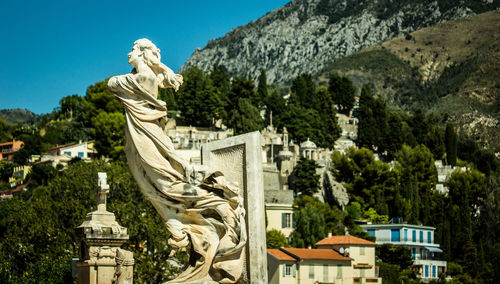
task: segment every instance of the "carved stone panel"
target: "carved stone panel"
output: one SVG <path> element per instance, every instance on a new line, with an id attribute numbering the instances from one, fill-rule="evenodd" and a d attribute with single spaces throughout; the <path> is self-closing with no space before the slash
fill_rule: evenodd
<path id="1" fill-rule="evenodd" d="M 246 212 L 246 219 L 248 238 L 245 251 L 246 257 L 246 269 L 240 282 L 243 283 L 267 283 L 267 266 L 266 243 L 265 220 L 264 192 L 262 166 L 261 143 L 261 134 L 258 131 L 204 144 L 202 147 L 202 164 L 213 171 L 221 171 L 229 182 L 237 182 L 242 191 L 242 195 Z"/>

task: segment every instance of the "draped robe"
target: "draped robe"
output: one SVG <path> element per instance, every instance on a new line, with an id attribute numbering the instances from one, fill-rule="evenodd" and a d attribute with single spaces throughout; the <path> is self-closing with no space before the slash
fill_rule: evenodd
<path id="1" fill-rule="evenodd" d="M 165 103 L 146 90 L 138 83 L 134 73 L 112 77 L 108 83 L 108 87 L 122 103 L 125 109 L 126 123 L 125 135 L 126 139 L 125 151 L 130 169 L 142 192 L 149 199 L 164 221 L 171 235 L 167 243 L 175 249 L 182 248 L 191 243 L 190 263 L 186 270 L 169 283 L 236 283 L 240 278 L 244 269 L 245 247 L 247 237 L 243 202 L 238 187 L 226 181 L 222 173 L 216 171 L 197 184 L 188 183 L 191 167 L 188 163 L 176 154 L 171 140 L 165 133 L 165 120 L 167 112 Z"/>

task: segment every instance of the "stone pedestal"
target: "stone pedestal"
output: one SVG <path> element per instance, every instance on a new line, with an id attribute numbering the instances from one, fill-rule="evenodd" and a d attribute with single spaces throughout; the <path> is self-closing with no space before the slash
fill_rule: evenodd
<path id="1" fill-rule="evenodd" d="M 246 262 L 242 277 L 238 283 L 253 284 L 257 284 L 268 283 L 265 220 L 264 189 L 262 165 L 261 144 L 262 138 L 260 133 L 258 131 L 236 136 L 222 140 L 207 143 L 202 146 L 202 164 L 213 170 L 221 171 L 228 180 L 232 182 L 236 182 L 242 190 L 242 195 L 246 212 L 246 219 L 248 238 L 245 251 L 246 255 Z"/>
<path id="2" fill-rule="evenodd" d="M 119 225 L 116 221 L 113 213 L 106 211 L 106 195 L 109 191 L 109 187 L 106 183 L 106 173 L 98 173 L 99 179 L 97 193 L 97 210 L 87 214 L 86 219 L 76 230 L 80 239 L 79 260 L 77 263 L 78 277 L 78 283 L 83 284 L 90 284 L 133 283 L 133 266 L 134 262 L 132 252 L 120 249 L 121 245 L 128 240 L 127 229 Z"/>

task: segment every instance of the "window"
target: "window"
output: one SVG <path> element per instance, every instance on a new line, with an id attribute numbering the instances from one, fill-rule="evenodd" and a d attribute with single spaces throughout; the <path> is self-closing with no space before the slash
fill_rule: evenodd
<path id="1" fill-rule="evenodd" d="M 360 269 L 360 277 L 364 278 L 365 276 L 365 269 Z"/>
<path id="2" fill-rule="evenodd" d="M 399 242 L 400 240 L 400 230 L 398 229 L 391 229 L 391 242 Z"/>
<path id="3" fill-rule="evenodd" d="M 416 230 L 412 230 L 412 242 L 416 242 Z"/>
<path id="4" fill-rule="evenodd" d="M 365 247 L 360 247 L 360 255 L 365 255 Z"/>
<path id="5" fill-rule="evenodd" d="M 423 231 L 420 231 L 419 234 L 420 239 L 420 243 L 423 243 Z"/>
<path id="6" fill-rule="evenodd" d="M 78 156 L 79 158 L 83 158 L 84 156 L 84 152 L 78 152 Z"/>
<path id="7" fill-rule="evenodd" d="M 337 268 L 337 274 L 336 278 L 338 279 L 342 279 L 343 277 L 342 275 L 343 269 L 341 265 L 338 265 Z"/>
<path id="8" fill-rule="evenodd" d="M 415 259 L 416 257 L 416 248 L 412 248 L 412 258 Z"/>
<path id="9" fill-rule="evenodd" d="M 309 279 L 314 279 L 314 265 L 310 264 L 312 265 L 309 265 Z"/>
<path id="10" fill-rule="evenodd" d="M 429 266 L 427 265 L 425 265 L 424 276 L 426 278 L 430 277 L 429 276 Z"/>
<path id="11" fill-rule="evenodd" d="M 404 241 L 407 242 L 408 240 L 408 229 L 404 229 Z"/>
<path id="12" fill-rule="evenodd" d="M 292 226 L 292 214 L 290 213 L 282 213 L 282 228 L 291 228 Z"/>
<path id="13" fill-rule="evenodd" d="M 435 278 L 436 278 L 436 267 L 434 264 L 432 267 L 432 277 Z"/>
<path id="14" fill-rule="evenodd" d="M 292 264 L 284 264 L 283 267 L 283 276 L 291 276 L 292 274 Z"/>
<path id="15" fill-rule="evenodd" d="M 323 267 L 323 281 L 326 282 L 327 282 L 329 277 L 328 268 L 329 268 L 328 264 L 324 264 Z"/>
<path id="16" fill-rule="evenodd" d="M 427 242 L 430 243 L 431 243 L 431 232 L 427 232 Z"/>
<path id="17" fill-rule="evenodd" d="M 63 153 L 69 156 L 71 156 L 71 152 L 67 151 L 66 151 Z"/>
<path id="18" fill-rule="evenodd" d="M 366 231 L 370 234 L 368 235 L 375 237 L 375 230 L 373 229 L 369 229 Z"/>

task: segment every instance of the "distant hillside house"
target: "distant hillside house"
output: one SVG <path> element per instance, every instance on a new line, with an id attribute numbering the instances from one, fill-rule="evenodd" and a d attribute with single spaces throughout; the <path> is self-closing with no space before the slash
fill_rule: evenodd
<path id="1" fill-rule="evenodd" d="M 318 249 L 292 248 L 268 249 L 268 271 L 269 283 L 273 284 L 282 283 L 312 284 L 317 283 L 341 283 L 345 284 L 364 283 L 381 283 L 382 279 L 375 274 L 375 243 L 350 236 L 341 236 L 342 244 L 337 244 L 337 237 L 331 237 L 323 240 L 317 243 Z M 323 242 L 329 243 L 327 245 L 318 245 Z M 348 244 L 343 244 L 345 240 L 348 240 Z M 333 245 L 336 249 L 332 249 Z"/>
<path id="2" fill-rule="evenodd" d="M 362 229 L 367 232 L 372 236 L 376 237 L 376 244 L 382 244 L 389 243 L 395 245 L 404 246 L 410 249 L 414 260 L 412 269 L 416 271 L 419 278 L 424 280 L 437 279 L 441 273 L 446 272 L 447 261 L 441 260 L 439 256 L 442 251 L 439 244 L 434 244 L 434 227 L 401 223 L 402 224 L 375 224 L 361 225 Z"/>
<path id="3" fill-rule="evenodd" d="M 275 229 L 281 232 L 288 238 L 293 231 L 294 227 L 293 212 L 293 191 L 289 190 L 269 190 L 265 189 L 264 193 L 265 197 L 265 207 L 267 218 L 267 225 L 266 229 L 267 231 Z"/>
<path id="4" fill-rule="evenodd" d="M 0 143 L 0 160 L 12 160 L 15 152 L 22 148 L 24 144 L 22 141 L 16 141 L 15 139 L 11 142 Z"/>
<path id="5" fill-rule="evenodd" d="M 51 156 L 55 156 L 66 155 L 72 158 L 76 158 L 77 157 L 83 159 L 89 159 L 97 153 L 93 146 L 93 142 L 89 142 L 85 141 L 85 142 L 80 141 L 79 143 L 74 143 L 58 146 L 50 149 Z"/>

